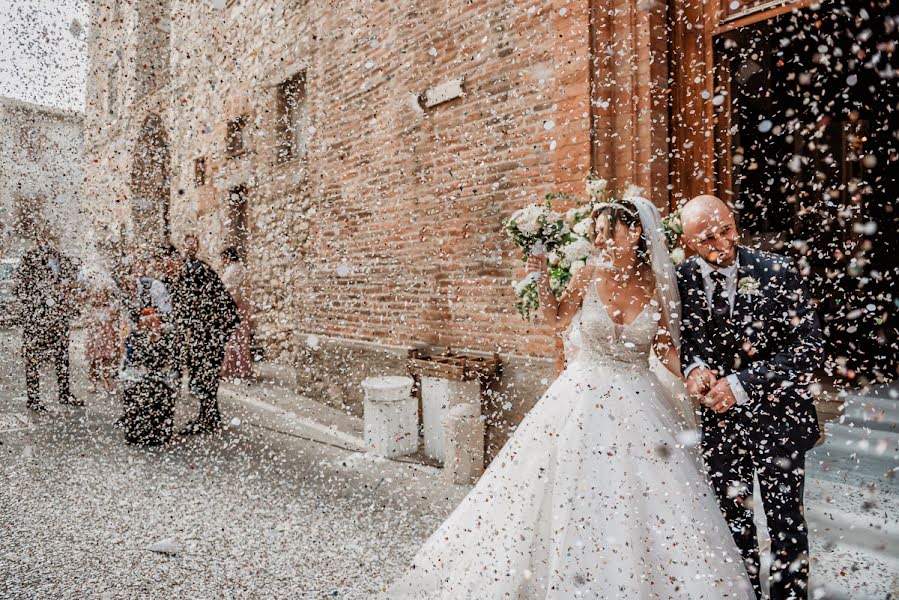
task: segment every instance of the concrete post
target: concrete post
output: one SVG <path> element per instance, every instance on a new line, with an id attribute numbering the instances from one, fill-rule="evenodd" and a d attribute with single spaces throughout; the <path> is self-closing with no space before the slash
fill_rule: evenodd
<path id="1" fill-rule="evenodd" d="M 479 404 L 459 404 L 450 408 L 443 421 L 445 435 L 444 442 L 445 457 L 444 468 L 445 478 L 456 484 L 468 484 L 475 483 L 481 474 L 484 466 L 484 446 L 485 424 L 481 417 Z"/>
<path id="2" fill-rule="evenodd" d="M 413 381 L 410 377 L 396 376 L 366 378 L 362 383 L 365 395 L 364 404 L 364 425 L 366 445 L 370 453 L 380 456 L 389 457 L 402 456 L 416 453 L 418 449 L 418 411 L 417 400 L 411 394 Z"/>

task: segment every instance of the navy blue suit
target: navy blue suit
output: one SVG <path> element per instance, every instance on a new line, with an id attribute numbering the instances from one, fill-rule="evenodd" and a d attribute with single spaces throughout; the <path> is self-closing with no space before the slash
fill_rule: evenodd
<path id="1" fill-rule="evenodd" d="M 807 389 L 812 372 L 824 357 L 820 326 L 801 275 L 787 257 L 738 247 L 737 291 L 731 315 L 720 316 L 710 309 L 696 256 L 677 267 L 682 306 L 681 361 L 685 368 L 699 361 L 718 371 L 721 378 L 735 373 L 750 400 L 719 415 L 703 406 L 701 413 L 703 455 L 724 516 L 728 521 L 759 595 L 759 550 L 751 508 L 742 501 L 752 496 L 753 475 L 757 475 L 772 542 L 771 599 L 807 598 L 808 542 L 803 510 L 805 452 L 813 446 L 820 435 L 814 403 Z"/>

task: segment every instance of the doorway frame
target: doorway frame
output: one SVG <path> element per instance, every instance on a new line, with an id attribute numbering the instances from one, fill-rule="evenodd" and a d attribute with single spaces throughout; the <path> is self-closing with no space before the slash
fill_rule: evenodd
<path id="1" fill-rule="evenodd" d="M 727 68 L 714 54 L 714 40 L 719 35 L 809 7 L 820 0 L 778 0 L 754 3 L 739 12 L 729 12 L 729 0 L 673 0 L 669 5 L 669 22 L 671 30 L 669 41 L 669 67 L 671 75 L 670 142 L 670 207 L 675 208 L 680 201 L 703 193 L 716 194 L 728 201 L 732 193 L 731 166 L 729 139 L 730 122 L 729 103 L 725 102 L 721 111 L 716 111 L 711 99 L 721 90 L 716 88 L 716 74 Z M 726 86 L 730 77 L 720 77 Z"/>

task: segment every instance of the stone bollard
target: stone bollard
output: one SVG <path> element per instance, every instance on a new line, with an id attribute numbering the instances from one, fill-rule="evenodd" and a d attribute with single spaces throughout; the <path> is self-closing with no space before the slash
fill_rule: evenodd
<path id="1" fill-rule="evenodd" d="M 402 456 L 416 453 L 418 449 L 418 400 L 410 395 L 414 381 L 410 378 L 402 376 L 367 377 L 362 383 L 364 391 L 364 427 L 366 443 L 369 452 L 376 455 L 386 457 Z"/>
<path id="2" fill-rule="evenodd" d="M 444 420 L 450 409 L 454 406 L 461 404 L 480 404 L 480 381 L 459 381 L 442 378 L 423 376 L 421 380 L 422 414 L 422 422 L 424 438 L 424 451 L 425 455 L 441 462 L 445 462 Z"/>
<path id="3" fill-rule="evenodd" d="M 447 479 L 456 484 L 470 484 L 475 483 L 483 471 L 484 455 L 485 423 L 481 420 L 480 406 L 475 404 L 459 404 L 452 407 L 445 416 L 443 421 L 444 435 L 444 472 Z"/>

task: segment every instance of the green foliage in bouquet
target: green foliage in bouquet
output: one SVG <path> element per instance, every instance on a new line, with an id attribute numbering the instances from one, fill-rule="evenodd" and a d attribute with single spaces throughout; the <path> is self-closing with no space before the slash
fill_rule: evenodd
<path id="1" fill-rule="evenodd" d="M 521 249 L 524 261 L 533 254 L 537 253 L 546 257 L 550 275 L 550 287 L 557 298 L 561 296 L 571 279 L 574 272 L 584 264 L 593 246 L 588 238 L 589 227 L 588 218 L 592 209 L 592 204 L 568 210 L 564 215 L 552 209 L 552 201 L 556 199 L 571 199 L 568 194 L 547 194 L 542 204 L 533 204 L 519 210 L 502 223 L 511 240 Z M 538 284 L 538 274 L 530 273 L 514 286 L 517 299 L 515 306 L 524 319 L 528 320 L 539 307 Z"/>

